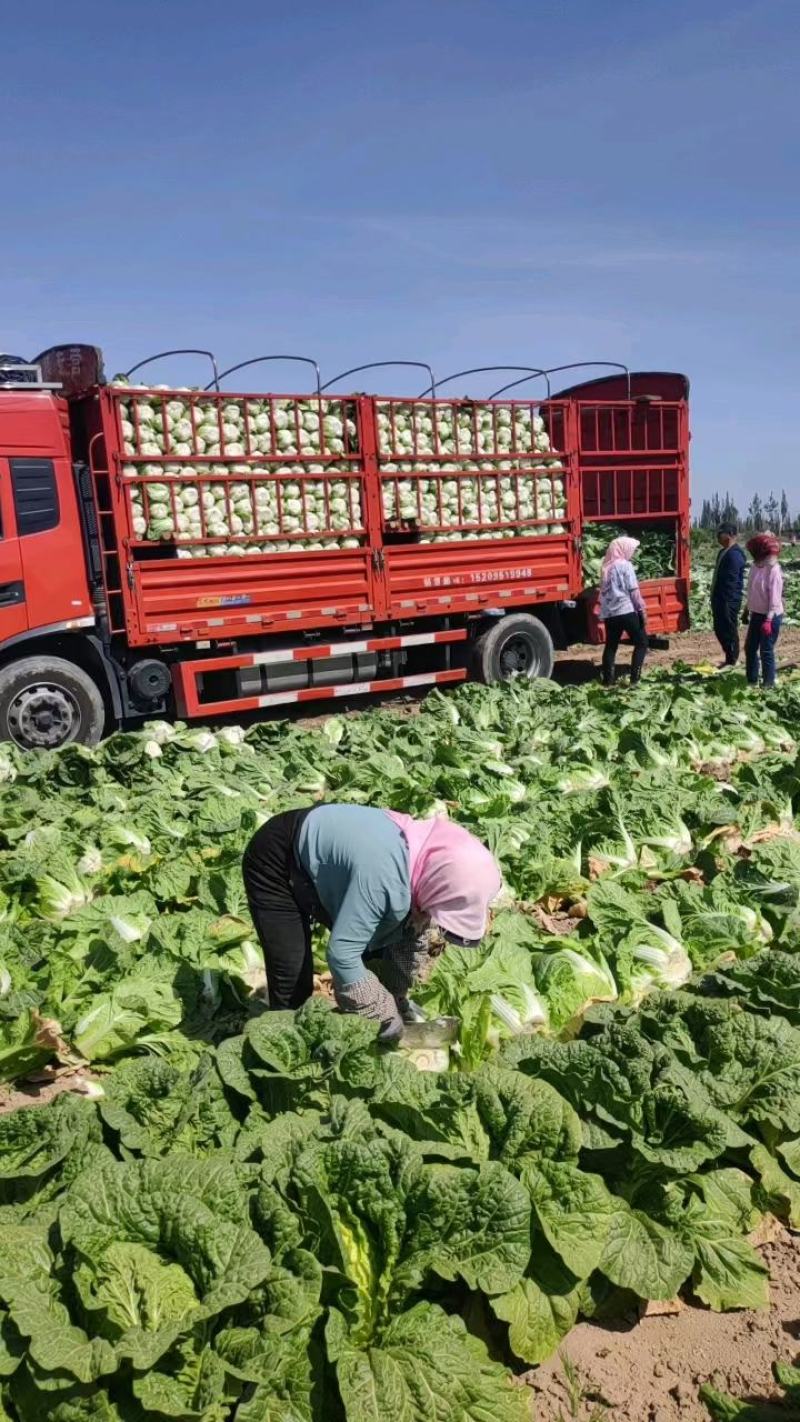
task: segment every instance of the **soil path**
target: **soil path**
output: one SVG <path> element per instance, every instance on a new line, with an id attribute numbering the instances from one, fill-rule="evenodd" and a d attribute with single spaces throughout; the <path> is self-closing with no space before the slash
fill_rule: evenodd
<path id="1" fill-rule="evenodd" d="M 681 661 L 690 665 L 707 664 L 718 666 L 721 659 L 720 648 L 713 634 L 708 632 L 691 632 L 671 638 L 669 650 L 649 652 L 644 671 L 657 667 L 668 668 Z M 555 679 L 564 684 L 579 684 L 597 678 L 602 649 L 591 647 L 576 647 L 557 654 Z M 779 672 L 797 668 L 800 664 L 800 629 L 791 628 L 782 633 L 777 648 Z M 617 658 L 618 667 L 621 675 L 627 675 L 630 659 L 630 650 L 623 646 Z"/>
<path id="2" fill-rule="evenodd" d="M 698 1398 L 699 1385 L 708 1381 L 720 1391 L 759 1402 L 781 1396 L 772 1379 L 773 1361 L 794 1362 L 800 1351 L 800 1239 L 774 1223 L 772 1240 L 760 1248 L 771 1275 L 771 1309 L 720 1314 L 687 1304 L 677 1314 L 634 1318 L 602 1326 L 586 1322 L 577 1324 L 562 1345 L 560 1354 L 524 1377 L 534 1392 L 536 1422 L 660 1422 L 709 1422 L 709 1414 Z"/>

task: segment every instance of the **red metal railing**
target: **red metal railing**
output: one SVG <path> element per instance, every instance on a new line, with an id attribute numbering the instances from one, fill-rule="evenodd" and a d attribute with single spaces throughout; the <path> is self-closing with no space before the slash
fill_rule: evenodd
<path id="1" fill-rule="evenodd" d="M 649 395 L 627 400 L 577 401 L 578 456 L 582 522 L 601 521 L 635 523 L 653 521 L 663 529 L 671 528 L 675 538 L 675 563 L 677 578 L 686 579 L 689 571 L 688 420 L 686 400 L 663 400 Z"/>
<path id="2" fill-rule="evenodd" d="M 582 590 L 579 539 L 582 520 L 675 520 L 679 576 L 686 576 L 688 426 L 685 402 L 584 401 L 572 395 L 536 401 L 478 401 L 313 395 L 256 395 L 105 386 L 86 406 L 92 439 L 90 460 L 98 497 L 110 594 L 123 604 L 128 634 L 134 642 L 221 636 L 249 636 L 290 625 L 317 628 L 474 609 L 486 600 L 483 584 L 503 589 L 491 597 L 518 605 L 575 596 Z M 168 559 L 209 558 L 208 564 L 170 563 Z"/>
<path id="3" fill-rule="evenodd" d="M 109 468 L 106 439 L 101 429 L 89 439 L 88 458 L 91 477 L 91 488 L 99 537 L 100 569 L 104 595 L 109 617 L 109 628 L 112 633 L 124 632 L 126 623 L 123 586 L 123 567 L 124 549 L 120 539 L 120 531 L 115 509 L 112 477 Z"/>
<path id="4" fill-rule="evenodd" d="M 121 447 L 126 457 L 206 462 L 209 458 L 277 461 L 318 456 L 329 459 L 348 459 L 358 455 L 355 400 L 317 395 L 252 395 L 218 392 L 118 386 L 108 388 L 123 420 L 129 415 L 130 432 L 120 425 Z M 150 437 L 160 435 L 159 448 Z"/>
<path id="5" fill-rule="evenodd" d="M 579 448 L 582 454 L 669 454 L 676 455 L 680 454 L 680 414 L 682 407 L 681 402 L 635 400 L 623 402 L 596 402 L 579 404 Z"/>
<path id="6" fill-rule="evenodd" d="M 680 511 L 680 483 L 678 467 L 646 466 L 635 468 L 582 468 L 581 474 L 583 489 L 583 514 L 585 519 L 613 520 L 638 518 L 652 518 L 667 514 L 677 516 Z"/>

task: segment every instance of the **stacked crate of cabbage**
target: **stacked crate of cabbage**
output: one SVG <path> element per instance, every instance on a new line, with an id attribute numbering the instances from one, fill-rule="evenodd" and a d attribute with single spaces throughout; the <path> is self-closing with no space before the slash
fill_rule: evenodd
<path id="1" fill-rule="evenodd" d="M 361 488 L 363 475 L 354 402 L 340 398 L 238 397 L 223 401 L 189 390 L 130 388 L 119 403 L 125 479 L 135 539 L 175 545 L 179 558 L 360 547 L 364 534 Z M 412 531 L 423 542 L 496 538 L 564 533 L 567 514 L 564 468 L 535 405 L 378 401 L 376 407 L 383 517 L 388 528 Z"/>
<path id="2" fill-rule="evenodd" d="M 187 391 L 170 390 L 168 396 L 130 392 L 120 403 L 123 450 L 129 461 L 122 468 L 130 496 L 134 537 L 141 540 L 176 543 L 179 558 L 359 547 L 363 531 L 360 470 L 352 457 L 357 454 L 357 429 L 350 403 L 339 400 L 277 398 L 212 400 Z"/>
<path id="3" fill-rule="evenodd" d="M 416 527 L 424 542 L 564 533 L 567 513 L 563 463 L 554 455 L 543 417 L 529 404 L 377 402 L 384 518 L 391 524 Z"/>

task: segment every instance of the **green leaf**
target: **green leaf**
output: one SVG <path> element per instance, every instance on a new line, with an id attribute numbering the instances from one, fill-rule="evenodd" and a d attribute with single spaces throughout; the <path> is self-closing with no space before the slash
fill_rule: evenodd
<path id="1" fill-rule="evenodd" d="M 677 1232 L 653 1220 L 643 1211 L 626 1207 L 619 1200 L 618 1208 L 610 1220 L 605 1245 L 599 1267 L 615 1285 L 633 1292 L 643 1299 L 664 1300 L 673 1298 L 692 1270 L 693 1251 Z"/>
<path id="2" fill-rule="evenodd" d="M 539 1237 L 535 1242 L 528 1272 L 511 1290 L 491 1300 L 491 1308 L 497 1318 L 509 1323 L 509 1343 L 515 1355 L 530 1366 L 542 1363 L 552 1354 L 577 1320 L 579 1305 L 579 1283 L 566 1267 Z"/>
<path id="3" fill-rule="evenodd" d="M 773 1364 L 773 1372 L 776 1380 L 787 1393 L 787 1397 L 790 1401 L 800 1403 L 800 1367 L 778 1362 Z"/>
<path id="4" fill-rule="evenodd" d="M 105 1096 L 99 1101 L 99 1111 L 108 1128 L 117 1135 L 124 1150 L 150 1156 L 183 1151 L 202 1154 L 218 1146 L 232 1145 L 239 1128 L 227 1105 L 222 1086 L 211 1056 L 207 1054 L 193 1070 L 182 1070 L 160 1059 L 144 1058 L 121 1062 L 105 1084 Z"/>
<path id="5" fill-rule="evenodd" d="M 644 1161 L 678 1175 L 693 1172 L 706 1162 L 716 1160 L 723 1152 L 730 1139 L 730 1128 L 725 1116 L 707 1101 L 701 1088 L 691 1081 L 689 1073 L 674 1067 L 670 1080 L 659 1083 L 642 1097 L 637 1113 L 642 1123 L 633 1136 L 634 1148 Z"/>
<path id="6" fill-rule="evenodd" d="M 83 1329 L 72 1325 L 68 1311 L 58 1296 L 58 1285 L 54 1277 L 54 1261 L 43 1230 L 28 1226 L 7 1226 L 0 1231 L 0 1302 L 5 1304 L 10 1318 L 21 1336 L 27 1340 L 30 1356 L 42 1369 L 64 1375 L 68 1382 L 75 1379 L 83 1383 L 93 1382 L 116 1369 L 116 1359 L 113 1349 L 104 1339 L 91 1339 Z"/>
<path id="7" fill-rule="evenodd" d="M 751 1403 L 720 1393 L 708 1384 L 702 1384 L 699 1395 L 714 1422 L 800 1422 L 800 1410 L 793 1408 L 787 1409 L 783 1404 Z"/>
<path id="8" fill-rule="evenodd" d="M 226 1371 L 223 1361 L 210 1346 L 198 1346 L 191 1341 L 176 1348 L 162 1360 L 162 1365 L 133 1380 L 132 1390 L 147 1413 L 179 1419 L 183 1422 L 225 1422 L 230 1415 L 229 1406 L 238 1391 L 226 1383 Z"/>
<path id="9" fill-rule="evenodd" d="M 95 997 L 91 1006 L 75 1024 L 72 1039 L 76 1051 L 87 1060 L 109 1060 L 134 1048 L 159 1042 L 165 1033 L 180 1022 L 182 1012 L 180 1003 L 169 984 L 140 976 L 131 975 L 118 981 L 110 991 Z"/>
<path id="10" fill-rule="evenodd" d="M 781 1156 L 791 1172 L 795 1176 L 800 1180 L 800 1138 L 795 1139 L 782 1142 L 778 1149 Z"/>
<path id="11" fill-rule="evenodd" d="M 493 1161 L 475 1170 L 433 1165 L 424 1167 L 408 1192 L 407 1209 L 411 1230 L 410 1247 L 396 1276 L 410 1289 L 430 1269 L 449 1281 L 461 1276 L 469 1287 L 489 1294 L 507 1291 L 521 1276 L 530 1254 L 530 1202 L 527 1189 L 500 1164 Z"/>
<path id="12" fill-rule="evenodd" d="M 63 1243 L 80 1257 L 74 1278 L 86 1312 L 103 1338 L 110 1338 L 119 1357 L 130 1358 L 137 1367 L 150 1368 L 193 1323 L 210 1318 L 245 1301 L 270 1273 L 271 1256 L 249 1223 L 248 1203 L 233 1159 L 220 1152 L 209 1160 L 177 1157 L 105 1167 L 83 1174 L 72 1186 L 59 1214 Z M 37 1322 L 31 1313 L 32 1351 L 39 1346 Z"/>
<path id="13" fill-rule="evenodd" d="M 239 1404 L 236 1413 L 236 1422 L 312 1422 L 312 1407 L 310 1397 L 304 1396 L 297 1388 L 294 1394 L 288 1396 L 278 1392 L 269 1383 L 256 1387 L 250 1399 Z"/>
<path id="14" fill-rule="evenodd" d="M 581 1127 L 578 1115 L 548 1082 L 529 1078 L 520 1073 L 493 1066 L 486 1066 L 475 1074 L 473 1082 L 478 1112 L 491 1141 L 492 1155 L 513 1168 L 525 1153 L 557 1159 L 576 1159 L 581 1146 Z"/>
<path id="15" fill-rule="evenodd" d="M 37 1370 L 35 1365 L 20 1369 L 13 1379 L 9 1390 L 17 1422 L 53 1422 L 137 1422 L 127 1407 L 122 1411 L 112 1399 L 108 1390 L 94 1382 L 84 1385 L 77 1385 L 52 1391 L 48 1384 L 49 1380 Z M 8 1415 L 4 1413 L 0 1403 L 0 1422 L 4 1422 Z"/>
<path id="16" fill-rule="evenodd" d="M 224 1084 L 234 1093 L 253 1102 L 257 1102 L 256 1092 L 242 1060 L 242 1053 L 245 1040 L 245 1036 L 234 1036 L 225 1039 L 218 1045 L 216 1053 L 217 1069 Z"/>
<path id="17" fill-rule="evenodd" d="M 52 1102 L 38 1109 L 21 1109 L 0 1115 L 0 1201 L 25 1200 L 58 1169 L 64 1172 L 66 1159 L 71 1156 L 75 1161 L 91 1145 L 100 1143 L 101 1132 L 95 1103 L 64 1092 Z"/>
<path id="18" fill-rule="evenodd" d="M 800 1030 L 779 1017 L 764 1018 L 739 1010 L 708 1030 L 703 1043 L 708 1065 L 702 1075 L 709 1092 L 718 1105 L 744 1124 L 751 1121 L 783 1132 L 800 1133 Z"/>
<path id="19" fill-rule="evenodd" d="M 22 1335 L 28 1338 L 29 1357 L 45 1372 L 59 1375 L 68 1383 L 75 1380 L 86 1385 L 115 1372 L 118 1361 L 113 1346 L 105 1339 L 91 1337 L 81 1328 L 70 1323 L 69 1311 L 58 1299 L 53 1288 L 40 1275 L 28 1282 L 3 1283 L 3 1291 L 10 1315 Z"/>
<path id="20" fill-rule="evenodd" d="M 26 1349 L 25 1341 L 13 1321 L 5 1311 L 0 1306 L 0 1379 L 12 1375 L 17 1369 Z"/>
<path id="21" fill-rule="evenodd" d="M 800 1229 L 800 1184 L 784 1172 L 778 1163 L 765 1146 L 754 1146 L 750 1153 L 750 1160 L 759 1177 L 761 1194 L 765 1208 L 785 1219 L 792 1229 Z"/>
<path id="22" fill-rule="evenodd" d="M 423 1154 L 473 1164 L 487 1159 L 490 1153 L 490 1143 L 475 1102 L 472 1080 L 463 1074 L 444 1074 L 420 1071 L 398 1053 L 389 1053 L 385 1058 L 370 1104 L 371 1115 L 399 1130 L 413 1142 L 418 1143 Z"/>
<path id="23" fill-rule="evenodd" d="M 756 1252 L 745 1238 L 730 1237 L 696 1237 L 696 1263 L 693 1279 L 694 1292 L 714 1311 L 765 1308 L 769 1306 L 769 1272 Z"/>
<path id="24" fill-rule="evenodd" d="M 35 1009 L 29 1008 L 12 1019 L 0 1017 L 0 1082 L 12 1081 L 41 1067 L 51 1059 L 56 1051 L 52 1033 L 44 1031 L 41 1017 Z M 58 1023 L 53 1023 L 55 1029 L 60 1030 Z"/>
<path id="25" fill-rule="evenodd" d="M 373 1139 L 344 1138 L 331 1141 L 315 1141 L 300 1153 L 293 1172 L 293 1189 L 303 1218 L 316 1241 L 316 1253 L 322 1265 L 340 1272 L 346 1284 L 338 1299 L 346 1315 L 356 1341 L 368 1341 L 388 1316 L 389 1297 L 406 1227 L 406 1198 L 412 1181 L 423 1166 L 408 1148 Z"/>
<path id="26" fill-rule="evenodd" d="M 0 1228 L 0 1294 L 7 1283 L 25 1281 L 37 1276 L 48 1277 L 53 1265 L 53 1257 L 49 1248 L 45 1231 L 30 1225 L 5 1225 Z"/>
<path id="27" fill-rule="evenodd" d="M 576 1278 L 583 1279 L 600 1265 L 612 1221 L 619 1208 L 600 1176 L 590 1174 L 571 1164 L 542 1160 L 538 1165 L 526 1165 L 521 1179 L 529 1191 L 534 1213 L 547 1240 Z"/>
<path id="28" fill-rule="evenodd" d="M 438 1422 L 530 1422 L 530 1401 L 524 1389 L 514 1387 L 502 1367 L 490 1361 L 482 1344 L 467 1333 L 463 1323 L 432 1304 L 421 1303 L 392 1320 L 378 1344 L 361 1350 L 350 1342 L 343 1317 L 333 1308 L 330 1313 L 326 1331 L 330 1360 L 334 1363 L 348 1422 L 431 1422 L 432 1417 Z"/>
<path id="29" fill-rule="evenodd" d="M 796 1026 L 800 1026 L 800 959 L 797 954 L 784 952 L 774 947 L 746 960 L 721 968 L 705 981 L 710 989 L 740 996 L 753 1006 L 783 1016 Z"/>
<path id="30" fill-rule="evenodd" d="M 265 1108 L 272 1114 L 323 1103 L 327 1089 L 332 1086 L 344 1086 L 351 1090 L 368 1088 L 374 1085 L 379 1068 L 379 1055 L 376 1045 L 378 1023 L 365 1018 L 335 1012 L 328 1002 L 316 997 L 295 1013 L 287 1011 L 265 1013 L 248 1022 L 242 1045 L 242 1062 L 248 1074 L 251 1087 Z M 228 1056 L 224 1069 L 226 1081 L 239 1092 L 241 1077 Z"/>
<path id="31" fill-rule="evenodd" d="M 725 1167 L 690 1178 L 689 1183 L 697 1189 L 708 1207 L 710 1214 L 727 1223 L 733 1232 L 746 1234 L 755 1229 L 761 1217 L 761 1213 L 753 1201 L 754 1185 L 752 1178 L 743 1171 L 732 1167 Z"/>
<path id="32" fill-rule="evenodd" d="M 80 1262 L 75 1272 L 75 1284 L 84 1306 L 99 1332 L 114 1343 L 118 1356 L 129 1358 L 137 1369 L 151 1368 L 181 1332 L 188 1328 L 194 1318 L 201 1316 L 201 1305 L 192 1280 L 179 1264 L 162 1260 L 143 1245 L 117 1241 L 107 1247 L 97 1259 Z"/>

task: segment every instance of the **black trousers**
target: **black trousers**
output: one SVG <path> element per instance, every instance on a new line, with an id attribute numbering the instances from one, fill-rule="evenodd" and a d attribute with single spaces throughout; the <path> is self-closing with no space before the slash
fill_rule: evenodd
<path id="1" fill-rule="evenodd" d="M 724 654 L 726 664 L 733 666 L 738 662 L 740 651 L 739 620 L 741 603 L 712 602 L 713 630 Z"/>
<path id="2" fill-rule="evenodd" d="M 634 612 L 606 618 L 605 623 L 606 640 L 602 660 L 602 680 L 607 686 L 614 682 L 616 656 L 622 636 L 626 632 L 633 646 L 633 654 L 630 679 L 632 684 L 639 682 L 648 646 L 647 635 L 643 620 L 638 613 Z"/>
<path id="3" fill-rule="evenodd" d="M 311 942 L 311 921 L 328 922 L 312 883 L 297 861 L 295 847 L 299 830 L 311 807 L 281 813 L 271 818 L 252 837 L 243 857 L 243 878 L 251 914 L 264 955 L 270 1007 L 275 1009 L 300 1007 L 311 995 L 313 988 L 313 964 Z"/>

